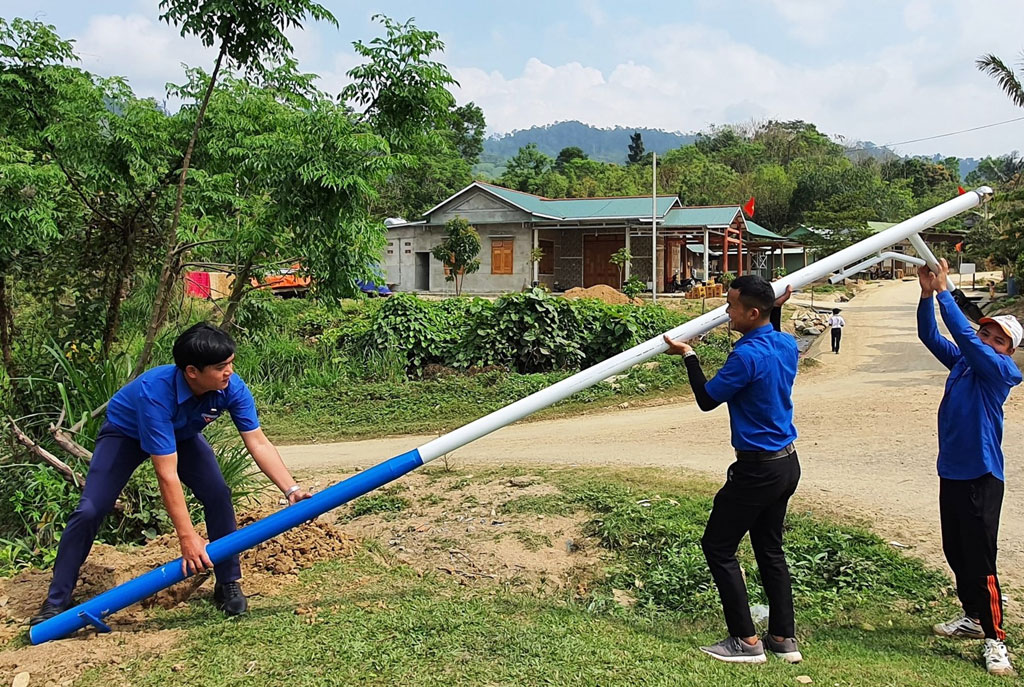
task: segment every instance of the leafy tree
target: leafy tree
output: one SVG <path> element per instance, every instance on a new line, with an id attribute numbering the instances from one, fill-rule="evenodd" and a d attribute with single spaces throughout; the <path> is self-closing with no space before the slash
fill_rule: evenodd
<path id="1" fill-rule="evenodd" d="M 446 267 L 445 277 L 446 281 L 454 282 L 456 296 L 460 296 L 465 275 L 474 273 L 480 269 L 480 262 L 477 257 L 481 248 L 479 233 L 463 218 L 457 217 L 446 222 L 446 237 L 441 243 L 433 248 L 432 255 Z"/>
<path id="2" fill-rule="evenodd" d="M 762 143 L 751 140 L 745 136 L 736 127 L 712 127 L 709 132 L 699 134 L 694 144 L 698 150 L 706 155 L 710 159 L 730 167 L 737 172 L 741 174 L 753 171 L 759 164 L 768 162 L 765 147 Z"/>
<path id="3" fill-rule="evenodd" d="M 1019 107 L 1024 107 L 1024 87 L 1011 68 L 1006 65 L 1000 58 L 991 53 L 982 56 L 976 60 L 977 68 L 993 77 L 1012 102 Z"/>
<path id="4" fill-rule="evenodd" d="M 791 179 L 784 168 L 775 164 L 766 164 L 758 167 L 752 172 L 741 177 L 739 198 L 753 196 L 757 198 L 757 221 L 772 229 L 781 228 L 787 224 L 791 198 L 796 185 Z"/>
<path id="5" fill-rule="evenodd" d="M 402 24 L 380 14 L 373 17 L 384 25 L 386 36 L 375 38 L 368 43 L 354 42 L 355 53 L 368 61 L 352 69 L 346 74 L 353 80 L 341 93 L 340 98 L 363 107 L 362 120 L 368 123 L 371 129 L 389 142 L 393 153 L 406 153 L 424 143 L 439 145 L 442 131 L 450 122 L 455 101 L 448 88 L 457 83 L 444 65 L 428 58 L 435 53 L 443 51 L 444 45 L 436 32 L 417 29 L 411 18 Z M 406 161 L 412 165 L 415 159 L 411 158 Z M 471 120 L 476 114 L 468 111 Z"/>
<path id="6" fill-rule="evenodd" d="M 354 278 L 369 277 L 368 268 L 377 260 L 375 248 L 381 232 L 362 203 L 353 203 L 346 189 L 363 184 L 372 188 L 382 185 L 397 162 L 383 139 L 361 130 L 344 107 L 313 87 L 314 76 L 298 73 L 293 62 L 287 61 L 280 68 L 268 70 L 255 81 L 225 74 L 212 94 L 202 138 L 203 150 L 195 156 L 199 168 L 192 197 L 210 227 L 207 236 L 216 237 L 199 251 L 208 261 L 186 265 L 231 273 L 235 278 L 221 326 L 229 326 L 244 295 L 252 290 L 250 278 L 299 262 L 305 272 L 315 276 L 314 293 L 337 294 L 351 292 Z M 208 76 L 193 69 L 190 83 L 180 89 L 185 93 L 205 90 Z"/>
<path id="7" fill-rule="evenodd" d="M 972 186 L 987 184 L 997 184 L 1006 183 L 1010 181 L 1024 170 L 1024 159 L 1016 152 L 995 158 L 987 157 L 981 160 L 977 168 L 967 175 L 965 182 Z"/>
<path id="8" fill-rule="evenodd" d="M 642 162 L 645 153 L 644 146 L 642 139 L 642 134 L 639 132 L 634 132 L 630 137 L 630 142 L 628 147 L 627 164 L 638 164 Z"/>
<path id="9" fill-rule="evenodd" d="M 736 202 L 742 194 L 738 186 L 741 176 L 726 165 L 711 160 L 695 146 L 691 145 L 670 151 L 663 157 L 658 169 L 659 187 L 667 192 L 676 194 L 684 205 L 712 205 Z"/>
<path id="10" fill-rule="evenodd" d="M 822 160 L 840 157 L 843 151 L 842 147 L 817 130 L 813 124 L 797 120 L 783 122 L 774 120 L 770 120 L 757 126 L 752 136 L 753 141 L 762 145 L 767 159 L 785 167 L 795 160 Z"/>
<path id="11" fill-rule="evenodd" d="M 267 62 L 278 62 L 292 53 L 292 45 L 285 34 L 285 30 L 300 28 L 306 16 L 338 25 L 332 14 L 319 4 L 310 0 L 265 0 L 256 6 L 245 0 L 160 0 L 161 20 L 179 27 L 182 36 L 195 35 L 207 48 L 218 44 L 218 52 L 205 92 L 195 106 L 184 106 L 183 113 L 195 112 L 192 132 L 182 159 L 174 208 L 164 234 L 165 251 L 155 299 L 143 346 L 132 375 L 142 373 L 148 363 L 155 340 L 166 320 L 173 290 L 185 250 L 179 242 L 178 232 L 189 168 L 202 123 L 220 71 L 225 64 L 242 72 L 258 73 L 264 69 Z"/>
<path id="12" fill-rule="evenodd" d="M 0 243 L 17 252 L 18 259 L 2 269 L 5 276 L 15 269 L 30 271 L 35 277 L 24 282 L 26 290 L 35 290 L 47 303 L 70 302 L 74 307 L 51 309 L 50 336 L 58 337 L 73 330 L 80 339 L 102 338 L 104 355 L 111 347 L 132 270 L 143 263 L 163 229 L 158 218 L 167 208 L 165 191 L 181 158 L 175 150 L 179 132 L 174 121 L 152 101 L 137 99 L 121 78 L 100 79 L 67 64 L 76 59 L 70 43 L 59 38 L 52 26 L 16 19 L 9 23 L 0 18 L 0 124 L 4 169 L 0 170 L 5 185 L 23 183 L 17 197 L 9 196 L 6 206 L 9 229 Z M 10 305 L 11 283 L 5 283 L 2 293 L 5 307 Z M 13 315 L 9 309 L 0 321 L 14 326 Z M 5 331 L 0 340 L 12 344 L 11 332 Z M 41 237 L 50 240 L 44 252 Z"/>
<path id="13" fill-rule="evenodd" d="M 481 108 L 474 103 L 470 102 L 465 105 L 454 108 L 451 112 L 451 127 L 450 131 L 451 147 L 455 149 L 464 161 L 470 166 L 474 165 L 478 162 L 483 151 L 483 142 L 486 125 L 484 114 Z"/>
<path id="14" fill-rule="evenodd" d="M 617 267 L 618 271 L 620 289 L 622 288 L 623 282 L 623 272 L 625 265 L 631 261 L 632 257 L 631 253 L 628 248 L 623 247 L 613 253 L 609 261 L 609 262 Z"/>
<path id="15" fill-rule="evenodd" d="M 554 166 L 556 171 L 563 173 L 567 165 L 574 160 L 587 160 L 587 156 L 581 148 L 577 146 L 571 146 L 562 149 L 555 159 Z"/>
<path id="16" fill-rule="evenodd" d="M 520 149 L 515 156 L 508 161 L 504 174 L 498 179 L 501 185 L 517 190 L 530 193 L 540 193 L 542 176 L 552 169 L 552 159 L 538 150 L 535 144 L 529 144 Z"/>

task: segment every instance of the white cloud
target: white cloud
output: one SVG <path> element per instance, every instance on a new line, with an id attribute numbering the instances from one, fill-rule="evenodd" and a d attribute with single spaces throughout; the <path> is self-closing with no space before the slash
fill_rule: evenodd
<path id="1" fill-rule="evenodd" d="M 182 63 L 211 70 L 216 55 L 212 49 L 205 48 L 198 39 L 181 37 L 177 29 L 156 19 L 138 14 L 123 15 L 99 15 L 91 17 L 83 33 L 76 40 L 76 50 L 85 69 L 104 76 L 117 75 L 126 77 L 137 94 L 163 100 L 165 96 L 165 83 L 180 83 L 184 81 Z"/>
<path id="2" fill-rule="evenodd" d="M 950 63 L 950 45 L 917 40 L 853 60 L 807 65 L 788 64 L 708 28 L 692 26 L 663 26 L 638 39 L 644 45 L 655 46 L 641 62 L 623 62 L 606 73 L 578 62 L 551 66 L 536 58 L 529 59 L 519 75 L 509 77 L 497 71 L 462 68 L 452 70 L 461 84 L 460 101 L 473 100 L 483 108 L 491 129 L 500 132 L 574 118 L 597 126 L 651 126 L 670 130 L 695 131 L 712 124 L 741 123 L 764 118 L 799 119 L 813 122 L 826 132 L 882 143 L 914 139 L 1010 118 L 1020 114 L 994 86 L 972 69 L 959 69 L 945 78 L 941 69 L 933 74 L 932 65 Z M 1007 133 L 996 128 L 901 148 L 904 152 L 919 153 L 938 151 L 966 156 L 1007 152 Z M 1024 133 L 1024 122 L 1016 129 Z"/>
<path id="3" fill-rule="evenodd" d="M 791 36 L 808 45 L 824 45 L 834 30 L 840 29 L 835 20 L 836 15 L 841 11 L 846 3 L 845 0 L 768 0 L 770 4 L 789 26 L 789 32 Z"/>
<path id="4" fill-rule="evenodd" d="M 600 6 L 597 0 L 578 0 L 579 10 L 587 17 L 594 26 L 602 26 L 606 24 L 607 20 L 607 14 Z"/>
<path id="5" fill-rule="evenodd" d="M 919 32 L 924 30 L 933 24 L 934 18 L 932 11 L 932 6 L 928 0 L 912 0 L 904 6 L 903 16 L 904 22 L 908 29 L 915 32 Z"/>

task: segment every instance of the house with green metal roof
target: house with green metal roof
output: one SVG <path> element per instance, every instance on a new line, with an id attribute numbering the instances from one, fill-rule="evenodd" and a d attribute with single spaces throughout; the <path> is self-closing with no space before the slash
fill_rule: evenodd
<path id="1" fill-rule="evenodd" d="M 534 284 L 545 284 L 555 291 L 604 284 L 619 288 L 620 272 L 609 260 L 618 249 L 628 248 L 632 257 L 623 279 L 633 275 L 651 286 L 654 273 L 658 292 L 663 294 L 673 278 L 705 280 L 727 270 L 736 274 L 767 269 L 761 256 L 776 244 L 798 245 L 746 219 L 739 206 L 683 207 L 677 196 L 639 197 L 546 198 L 482 182 L 475 182 L 432 207 L 418 220 L 388 223 L 386 254 L 382 261 L 389 282 L 400 290 L 436 293 L 450 292 L 443 265 L 431 256 L 431 250 L 443 240 L 445 223 L 460 216 L 476 228 L 481 237 L 480 270 L 465 278 L 463 289 L 468 293 L 499 293 L 520 290 Z"/>

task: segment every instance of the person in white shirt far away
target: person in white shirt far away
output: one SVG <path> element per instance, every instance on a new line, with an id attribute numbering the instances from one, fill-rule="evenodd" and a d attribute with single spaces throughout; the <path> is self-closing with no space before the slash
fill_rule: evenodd
<path id="1" fill-rule="evenodd" d="M 842 335 L 842 330 L 846 324 L 844 318 L 840 317 L 840 308 L 833 308 L 832 314 L 827 323 L 831 331 L 831 348 L 833 353 L 838 354 L 840 349 L 840 343 Z"/>

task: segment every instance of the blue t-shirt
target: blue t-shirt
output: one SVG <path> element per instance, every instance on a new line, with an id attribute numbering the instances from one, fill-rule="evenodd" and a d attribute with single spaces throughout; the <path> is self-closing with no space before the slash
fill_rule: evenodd
<path id="1" fill-rule="evenodd" d="M 229 412 L 237 429 L 243 432 L 260 428 L 252 394 L 237 374 L 232 374 L 225 390 L 210 391 L 199 397 L 195 396 L 186 381 L 182 372 L 174 365 L 165 365 L 150 369 L 123 387 L 111 398 L 106 411 L 106 420 L 127 436 L 138 439 L 143 451 L 151 455 L 165 455 L 177 452 L 176 440 L 192 438 L 225 411 Z"/>
<path id="2" fill-rule="evenodd" d="M 737 451 L 778 451 L 795 441 L 797 434 L 793 421 L 792 389 L 795 379 L 799 354 L 795 339 L 789 334 L 774 330 L 770 323 L 749 332 L 738 341 L 721 369 L 704 387 L 714 401 L 727 402 L 730 416 L 732 445 Z"/>
<path id="3" fill-rule="evenodd" d="M 1021 372 L 1010 357 L 998 353 L 979 339 L 949 293 L 943 290 L 937 297 L 943 319 L 955 342 L 950 342 L 939 334 L 936 323 L 933 298 L 921 299 L 917 310 L 918 332 L 919 338 L 939 361 L 950 370 L 938 412 L 938 445 L 937 471 L 940 477 L 958 480 L 970 480 L 990 473 L 1000 480 L 1004 480 L 1004 460 L 1001 446 L 1003 431 L 1003 405 L 1012 387 L 1022 383 Z"/>

